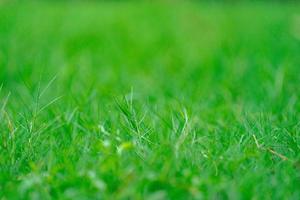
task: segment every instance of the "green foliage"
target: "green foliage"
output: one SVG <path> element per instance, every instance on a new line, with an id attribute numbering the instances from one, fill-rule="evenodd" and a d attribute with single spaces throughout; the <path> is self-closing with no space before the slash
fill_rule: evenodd
<path id="1" fill-rule="evenodd" d="M 0 94 L 0 199 L 298 199 L 300 195 L 300 129 L 299 125 L 300 69 L 300 17 L 299 6 L 290 4 L 249 3 L 232 5 L 187 3 L 87 2 L 66 3 L 50 2 L 39 3 L 0 4 L 0 80 L 2 84 Z"/>

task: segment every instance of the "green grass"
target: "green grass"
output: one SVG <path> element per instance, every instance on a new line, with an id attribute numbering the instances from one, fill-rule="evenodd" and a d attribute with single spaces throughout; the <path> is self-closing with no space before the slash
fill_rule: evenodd
<path id="1" fill-rule="evenodd" d="M 0 100 L 0 199 L 210 199 L 298 199 L 300 195 L 300 44 L 300 5 L 265 3 L 240 4 L 154 3 L 118 2 L 112 3 L 47 3 L 0 4 L 0 81 L 1 85 Z"/>

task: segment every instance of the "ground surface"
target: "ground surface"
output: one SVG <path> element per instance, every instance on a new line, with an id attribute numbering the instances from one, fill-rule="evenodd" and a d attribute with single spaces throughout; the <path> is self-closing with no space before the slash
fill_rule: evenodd
<path id="1" fill-rule="evenodd" d="M 300 102 L 300 7 L 296 5 L 260 4 L 227 5 L 223 4 L 179 4 L 103 3 L 48 3 L 39 4 L 0 4 L 0 80 L 2 84 L 0 107 L 0 199 L 128 199 L 298 199 L 300 195 Z"/>

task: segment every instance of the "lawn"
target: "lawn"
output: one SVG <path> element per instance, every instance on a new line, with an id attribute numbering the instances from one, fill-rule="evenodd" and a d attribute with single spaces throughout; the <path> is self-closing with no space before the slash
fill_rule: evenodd
<path id="1" fill-rule="evenodd" d="M 16 3 L 5 1 L 0 4 L 0 199 L 145 199 L 149 200 L 182 199 L 299 199 L 300 193 L 300 4 L 258 3 L 227 4 L 223 3 L 184 3 L 180 1 L 166 3 L 116 2 L 69 2 L 49 1 L 30 3 L 22 2 Z"/>

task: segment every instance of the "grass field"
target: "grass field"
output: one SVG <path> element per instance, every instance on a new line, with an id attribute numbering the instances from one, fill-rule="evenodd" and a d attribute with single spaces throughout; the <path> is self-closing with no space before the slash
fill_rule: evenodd
<path id="1" fill-rule="evenodd" d="M 150 200 L 177 199 L 299 199 L 300 195 L 300 5 L 292 4 L 260 3 L 226 4 L 113 2 L 107 3 L 61 3 L 57 2 L 25 3 L 0 3 L 0 149 L 0 199 L 146 199 Z"/>

